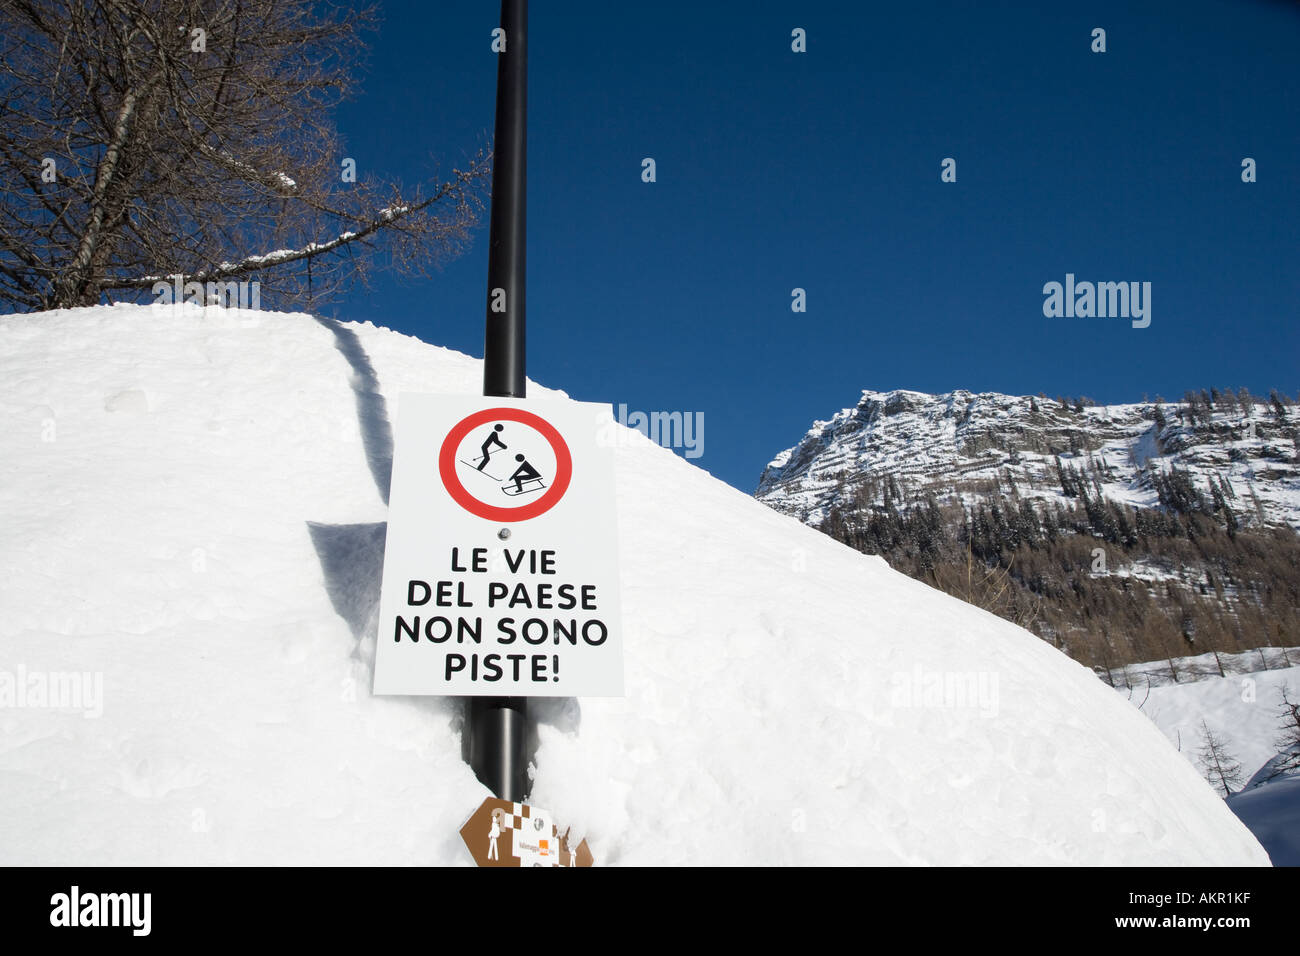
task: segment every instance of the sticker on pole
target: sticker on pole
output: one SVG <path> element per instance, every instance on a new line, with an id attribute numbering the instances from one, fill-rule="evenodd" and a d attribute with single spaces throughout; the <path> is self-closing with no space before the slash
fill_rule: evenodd
<path id="1" fill-rule="evenodd" d="M 596 435 L 613 420 L 609 406 L 570 402 L 405 394 L 399 398 L 374 678 L 374 694 L 489 696 L 621 696 L 623 683 L 612 452 Z"/>
<path id="2" fill-rule="evenodd" d="M 461 836 L 476 864 L 482 867 L 591 867 L 594 859 L 584 839 L 575 844 L 570 843 L 568 831 L 561 833 L 547 811 L 525 804 L 513 803 L 495 798 L 487 798 L 460 830 Z"/>

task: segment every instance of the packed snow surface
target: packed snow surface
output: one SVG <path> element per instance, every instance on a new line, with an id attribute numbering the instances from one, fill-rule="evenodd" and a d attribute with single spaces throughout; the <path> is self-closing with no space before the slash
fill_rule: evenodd
<path id="1" fill-rule="evenodd" d="M 0 318 L 0 709 L 0 864 L 470 864 L 457 830 L 487 793 L 460 759 L 458 702 L 439 698 L 372 698 L 370 691 L 393 416 L 400 392 L 477 393 L 481 363 L 385 329 L 291 315 L 183 306 L 119 306 Z M 627 697 L 563 702 L 544 711 L 533 800 L 587 838 L 598 864 L 1267 864 L 1260 845 L 1148 719 L 1108 686 L 1028 632 L 940 593 L 767 508 L 630 430 L 615 451 Z"/>

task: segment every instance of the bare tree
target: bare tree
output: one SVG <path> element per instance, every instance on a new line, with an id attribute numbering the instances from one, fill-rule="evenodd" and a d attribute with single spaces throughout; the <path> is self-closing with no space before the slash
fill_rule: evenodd
<path id="1" fill-rule="evenodd" d="M 1242 785 L 1241 773 L 1242 769 L 1240 764 L 1229 755 L 1225 742 L 1211 731 L 1204 719 L 1202 725 L 1201 745 L 1196 752 L 1203 774 L 1208 782 L 1225 797 L 1229 796 Z"/>
<path id="2" fill-rule="evenodd" d="M 1292 700 L 1288 686 L 1284 685 L 1280 691 L 1281 702 L 1278 713 L 1280 724 L 1274 743 L 1278 750 L 1280 758 L 1274 766 L 1274 775 L 1300 771 L 1300 699 Z"/>
<path id="3" fill-rule="evenodd" d="M 378 263 L 419 275 L 460 248 L 481 211 L 490 160 L 481 149 L 440 181 L 408 189 L 349 163 L 331 118 L 333 108 L 351 92 L 366 33 L 376 26 L 375 9 L 345 10 L 310 0 L 0 0 L 0 247 L 0 301 L 23 310 L 93 304 L 105 296 L 146 297 L 158 279 L 178 274 L 198 283 L 257 278 L 271 299 L 289 302 L 330 292 Z"/>

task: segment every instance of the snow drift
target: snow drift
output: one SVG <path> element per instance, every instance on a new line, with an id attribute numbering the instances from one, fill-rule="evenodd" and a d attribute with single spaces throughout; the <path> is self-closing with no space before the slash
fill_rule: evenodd
<path id="1" fill-rule="evenodd" d="M 460 759 L 457 703 L 435 698 L 372 698 L 369 692 L 392 439 L 388 424 L 401 391 L 478 392 L 480 363 L 384 329 L 292 315 L 187 307 L 119 306 L 0 318 L 0 695 L 0 862 L 9 864 L 470 863 L 456 831 L 486 794 Z M 1088 672 L 1023 630 L 920 584 L 771 510 L 630 431 L 616 453 L 627 698 L 565 700 L 544 709 L 533 799 L 586 836 L 599 864 L 1267 864 L 1259 844 L 1145 717 Z"/>

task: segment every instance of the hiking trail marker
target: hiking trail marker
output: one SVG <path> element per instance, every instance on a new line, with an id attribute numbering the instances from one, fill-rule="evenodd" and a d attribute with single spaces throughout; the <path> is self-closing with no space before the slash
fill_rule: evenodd
<path id="1" fill-rule="evenodd" d="M 574 402 L 403 393 L 399 398 L 373 689 L 376 695 L 539 696 L 622 696 L 623 680 L 612 449 L 596 437 L 612 418 L 609 406 Z"/>
<path id="2" fill-rule="evenodd" d="M 485 867 L 573 866 L 586 867 L 593 866 L 593 858 L 585 839 L 571 847 L 568 841 L 568 832 L 561 833 L 548 812 L 535 807 L 488 797 L 459 831 L 477 866 Z"/>

